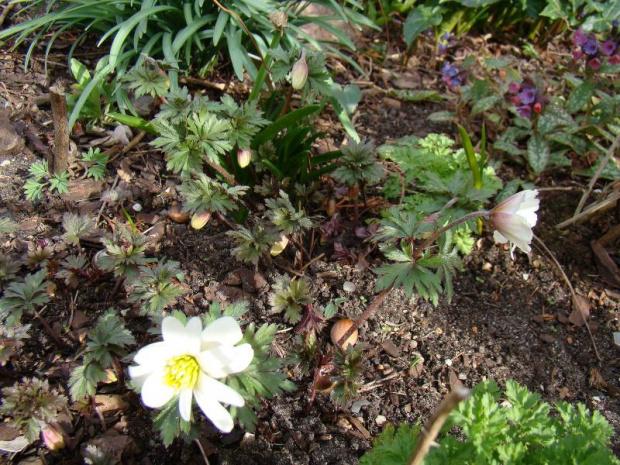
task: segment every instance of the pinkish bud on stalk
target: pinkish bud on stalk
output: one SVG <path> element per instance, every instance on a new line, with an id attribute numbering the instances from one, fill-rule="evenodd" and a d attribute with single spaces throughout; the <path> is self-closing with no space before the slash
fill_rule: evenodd
<path id="1" fill-rule="evenodd" d="M 303 50 L 301 57 L 293 66 L 291 73 L 291 84 L 294 90 L 301 90 L 305 86 L 308 76 L 308 66 L 305 59 L 305 50 Z"/>
<path id="2" fill-rule="evenodd" d="M 52 426 L 48 426 L 43 429 L 41 434 L 42 440 L 45 445 L 49 450 L 54 451 L 60 450 L 65 448 L 66 446 L 64 438 L 61 432 L 60 432 Z"/>
<path id="3" fill-rule="evenodd" d="M 237 152 L 237 160 L 240 167 L 243 168 L 247 167 L 250 163 L 252 157 L 252 153 L 250 149 L 239 149 Z"/>

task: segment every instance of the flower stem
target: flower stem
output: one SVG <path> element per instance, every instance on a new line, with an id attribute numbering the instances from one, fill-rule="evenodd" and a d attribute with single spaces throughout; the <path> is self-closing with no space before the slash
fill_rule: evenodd
<path id="1" fill-rule="evenodd" d="M 491 211 L 483 210 L 479 210 L 465 215 L 462 217 L 457 219 L 446 225 L 441 228 L 426 241 L 425 241 L 419 249 L 424 250 L 427 248 L 446 232 L 451 229 L 458 225 L 476 218 L 489 217 Z"/>

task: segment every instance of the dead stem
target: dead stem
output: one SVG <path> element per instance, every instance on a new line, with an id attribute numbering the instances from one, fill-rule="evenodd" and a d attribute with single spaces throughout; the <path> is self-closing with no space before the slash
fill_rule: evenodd
<path id="1" fill-rule="evenodd" d="M 420 433 L 420 437 L 417 444 L 408 461 L 408 465 L 420 465 L 433 444 L 435 439 L 443 426 L 450 412 L 463 400 L 467 399 L 470 395 L 470 391 L 465 388 L 457 388 L 447 395 L 441 403 L 436 411 L 430 419 L 426 426 L 421 429 Z"/>

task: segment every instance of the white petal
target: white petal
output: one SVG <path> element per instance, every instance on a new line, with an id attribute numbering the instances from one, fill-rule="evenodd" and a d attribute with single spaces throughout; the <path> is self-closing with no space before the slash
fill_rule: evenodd
<path id="1" fill-rule="evenodd" d="M 240 346 L 233 347 L 227 346 L 217 346 L 202 352 L 196 356 L 202 370 L 208 375 L 214 378 L 221 378 L 234 373 L 238 373 L 248 367 L 251 362 L 254 354 L 252 347 L 248 344 L 243 344 Z"/>
<path id="2" fill-rule="evenodd" d="M 529 244 L 531 243 L 533 236 L 533 232 L 524 219 L 518 216 L 513 216 L 509 222 L 509 226 L 500 230 L 501 234 L 511 242 L 522 250 L 528 254 L 531 250 Z"/>
<path id="3" fill-rule="evenodd" d="M 179 411 L 182 418 L 186 421 L 191 421 L 192 402 L 193 394 L 191 388 L 185 388 L 181 389 L 179 397 Z"/>
<path id="4" fill-rule="evenodd" d="M 494 236 L 493 234 L 494 239 L 496 242 L 504 244 L 505 243 L 509 241 L 498 231 L 494 231 Z"/>
<path id="5" fill-rule="evenodd" d="M 156 342 L 148 345 L 140 349 L 134 357 L 134 362 L 143 365 L 151 366 L 163 363 L 170 357 L 178 354 L 179 353 L 174 353 L 175 347 L 170 345 L 165 342 Z"/>
<path id="6" fill-rule="evenodd" d="M 195 390 L 194 393 L 198 404 L 202 411 L 219 430 L 225 433 L 232 431 L 234 424 L 232 417 L 228 411 L 218 402 L 203 391 Z"/>
<path id="7" fill-rule="evenodd" d="M 142 400 L 145 405 L 152 408 L 157 408 L 161 407 L 171 400 L 174 395 L 174 389 L 163 383 L 163 372 L 159 369 L 146 378 L 142 387 L 141 394 Z"/>
<path id="8" fill-rule="evenodd" d="M 133 383 L 140 387 L 144 384 L 144 382 L 150 374 L 154 371 L 153 367 L 146 365 L 134 365 L 129 367 L 128 371 Z"/>
<path id="9" fill-rule="evenodd" d="M 233 317 L 226 316 L 216 320 L 204 329 L 201 336 L 203 343 L 217 343 L 227 345 L 234 345 L 241 340 L 243 336 L 240 328 L 237 322 Z"/>
<path id="10" fill-rule="evenodd" d="M 198 317 L 189 318 L 185 327 L 179 320 L 173 317 L 165 317 L 162 323 L 162 333 L 164 341 L 171 346 L 179 349 L 184 353 L 195 355 L 200 351 L 200 334 L 202 330 L 202 323 Z"/>
<path id="11" fill-rule="evenodd" d="M 216 401 L 235 406 L 240 407 L 244 406 L 244 400 L 242 396 L 233 389 L 223 383 L 201 373 L 199 380 L 195 388 L 195 390 L 201 391 L 201 394 L 213 397 Z"/>
<path id="12" fill-rule="evenodd" d="M 535 226 L 537 222 L 537 217 L 536 212 L 538 211 L 540 202 L 537 196 L 538 191 L 527 190 L 529 191 L 525 191 L 525 197 L 519 208 L 517 214 L 525 219 L 528 225 L 531 227 Z"/>
<path id="13" fill-rule="evenodd" d="M 525 196 L 524 191 L 512 195 L 494 207 L 492 211 L 494 213 L 506 213 L 513 214 L 517 212 Z"/>

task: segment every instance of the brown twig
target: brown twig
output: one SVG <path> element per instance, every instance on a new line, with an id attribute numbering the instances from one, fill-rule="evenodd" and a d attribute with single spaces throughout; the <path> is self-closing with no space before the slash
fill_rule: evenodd
<path id="1" fill-rule="evenodd" d="M 348 339 L 371 315 L 374 311 L 383 301 L 389 294 L 394 287 L 390 286 L 379 293 L 359 318 L 356 319 L 353 324 L 338 341 L 338 346 L 342 348 L 343 345 Z"/>
<path id="2" fill-rule="evenodd" d="M 69 158 L 70 154 L 69 150 L 70 146 L 68 122 L 68 116 L 66 96 L 62 87 L 58 86 L 49 87 L 54 130 L 54 150 L 49 165 L 50 171 L 55 174 L 66 172 L 70 164 Z"/>
<path id="3" fill-rule="evenodd" d="M 573 306 L 577 300 L 577 296 L 571 282 L 553 253 L 551 251 L 544 243 L 541 239 L 536 236 L 533 236 L 534 239 L 541 248 L 551 259 L 559 270 L 571 293 Z M 584 314 L 578 309 L 577 309 L 582 317 L 584 324 L 587 329 L 590 338 L 597 358 L 600 362 L 602 360 L 599 353 L 589 325 Z"/>
<path id="4" fill-rule="evenodd" d="M 221 166 L 207 158 L 205 158 L 206 163 L 212 168 L 224 177 L 228 183 L 232 186 L 236 186 L 238 184 L 237 183 L 232 175 Z"/>
<path id="5" fill-rule="evenodd" d="M 52 329 L 47 322 L 42 317 L 40 313 L 35 309 L 33 309 L 34 314 L 40 322 L 43 327 L 48 334 L 54 341 L 59 348 L 64 348 L 65 344 L 59 337 Z M 41 310 L 43 311 L 46 307 Z"/>
<path id="6" fill-rule="evenodd" d="M 0 15 L 0 28 L 2 28 L 2 26 L 7 17 L 15 6 L 15 2 L 9 2 L 8 4 Z"/>
<path id="7" fill-rule="evenodd" d="M 425 427 L 421 430 L 418 442 L 408 461 L 408 465 L 420 465 L 433 444 L 435 439 L 443 426 L 449 414 L 461 401 L 467 399 L 470 395 L 470 391 L 462 387 L 454 390 L 445 397 Z"/>
<path id="8" fill-rule="evenodd" d="M 605 157 L 600 164 L 595 174 L 590 181 L 590 182 L 586 191 L 582 196 L 578 205 L 573 215 L 573 218 L 579 214 L 583 208 L 587 199 L 592 191 L 595 184 L 599 178 L 603 170 L 613 155 L 620 144 L 620 135 L 618 135 L 608 150 Z"/>

